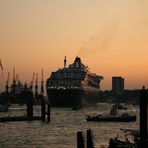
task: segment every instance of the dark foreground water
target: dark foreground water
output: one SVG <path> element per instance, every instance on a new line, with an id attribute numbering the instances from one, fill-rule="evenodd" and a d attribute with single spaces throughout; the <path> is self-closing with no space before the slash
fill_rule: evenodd
<path id="1" fill-rule="evenodd" d="M 123 128 L 138 129 L 139 127 L 139 111 L 137 111 L 138 118 L 136 122 L 123 123 L 103 122 L 96 122 L 98 123 L 90 122 L 86 122 L 86 115 L 91 114 L 98 114 L 108 112 L 113 104 L 105 104 L 101 103 L 97 107 L 83 108 L 79 110 L 73 110 L 70 108 L 51 108 L 51 123 L 44 123 L 40 121 L 24 122 L 14 122 L 0 123 L 0 148 L 56 148 L 77 148 L 77 131 L 83 131 L 85 134 L 87 129 L 92 129 L 94 138 L 94 143 L 96 148 L 100 148 L 107 147 L 110 138 L 113 138 L 117 136 L 124 140 L 125 134 L 119 129 Z M 26 113 L 25 109 L 21 109 L 16 107 L 10 109 L 9 113 L 0 113 L 0 116 L 10 116 L 25 115 Z M 40 114 L 40 107 L 36 106 L 34 109 L 34 114 L 36 115 Z M 131 141 L 132 141 L 132 137 L 129 137 Z"/>

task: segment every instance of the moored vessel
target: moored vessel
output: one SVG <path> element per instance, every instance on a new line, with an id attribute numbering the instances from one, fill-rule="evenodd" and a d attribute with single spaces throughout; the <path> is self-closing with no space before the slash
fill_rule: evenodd
<path id="1" fill-rule="evenodd" d="M 91 116 L 87 116 L 86 120 L 88 121 L 92 121 L 96 122 L 100 121 L 100 122 L 102 121 L 105 122 L 103 121 L 107 122 L 105 121 L 110 122 L 131 122 L 136 121 L 136 116 L 135 114 L 131 114 L 127 112 L 126 112 L 119 114 L 119 112 L 115 107 L 114 105 L 113 107 L 110 112 L 111 113 L 106 114 Z"/>
<path id="2" fill-rule="evenodd" d="M 103 121 L 112 122 L 131 122 L 136 121 L 136 116 L 135 115 L 123 114 L 119 116 L 104 115 L 93 116 L 89 116 L 87 117 L 87 121 L 92 121 L 96 122 L 98 121 L 102 121 L 105 122 Z"/>
<path id="3" fill-rule="evenodd" d="M 65 56 L 64 64 L 64 68 L 60 69 L 55 72 L 52 72 L 50 77 L 47 80 L 46 85 L 47 89 L 47 93 L 51 106 L 62 107 L 69 107 L 87 105 L 98 103 L 99 99 L 100 81 L 104 78 L 102 77 L 90 72 L 87 66 L 84 65 L 81 61 L 80 57 L 76 57 L 74 61 L 74 63 L 70 64 L 67 68 L 66 63 L 66 58 Z"/>

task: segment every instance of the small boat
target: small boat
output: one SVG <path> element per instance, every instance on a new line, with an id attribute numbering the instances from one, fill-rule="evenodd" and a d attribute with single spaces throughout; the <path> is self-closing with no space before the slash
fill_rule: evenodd
<path id="1" fill-rule="evenodd" d="M 134 148 L 134 144 L 128 141 L 129 140 L 123 141 L 119 140 L 115 138 L 116 139 L 110 139 L 109 146 L 108 148 Z"/>
<path id="2" fill-rule="evenodd" d="M 127 109 L 127 105 L 126 107 L 125 104 L 117 103 L 112 107 L 115 107 L 117 109 Z"/>
<path id="3" fill-rule="evenodd" d="M 98 115 L 94 116 L 87 116 L 86 120 L 89 121 L 93 121 L 95 122 L 100 121 L 115 122 L 131 122 L 136 121 L 136 115 L 131 115 L 128 113 L 124 113 L 118 114 L 118 112 L 115 107 L 113 107 L 110 112 L 109 114 Z"/>
<path id="4" fill-rule="evenodd" d="M 134 138 L 134 140 L 135 148 L 140 148 L 140 143 L 141 145 L 140 138 L 140 130 L 130 129 L 120 129 L 123 130 L 124 133 L 128 135 L 132 135 Z M 147 141 L 146 142 L 148 148 L 148 130 L 147 132 Z"/>
<path id="5" fill-rule="evenodd" d="M 105 115 L 91 116 L 87 116 L 87 119 L 85 120 L 90 121 L 94 121 L 95 122 L 100 121 L 115 122 L 131 122 L 136 121 L 136 116 L 135 115 L 131 115 L 127 114 L 126 115 L 122 114 L 123 115 L 117 116 Z"/>

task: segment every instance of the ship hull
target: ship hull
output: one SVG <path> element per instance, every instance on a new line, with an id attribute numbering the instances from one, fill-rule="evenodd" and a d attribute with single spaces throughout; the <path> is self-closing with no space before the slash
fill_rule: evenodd
<path id="1" fill-rule="evenodd" d="M 82 106 L 88 106 L 96 104 L 99 100 L 99 89 L 98 91 L 94 91 L 86 89 L 47 89 L 47 92 L 48 98 L 50 102 L 51 106 L 56 107 L 65 107 Z"/>

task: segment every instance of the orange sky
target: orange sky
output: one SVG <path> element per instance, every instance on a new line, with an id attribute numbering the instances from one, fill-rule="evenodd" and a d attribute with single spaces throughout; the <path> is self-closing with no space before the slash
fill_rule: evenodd
<path id="1" fill-rule="evenodd" d="M 40 72 L 44 67 L 45 79 L 50 75 L 51 71 L 54 71 L 63 66 L 63 59 L 66 54 L 69 65 L 74 59 L 77 54 L 82 58 L 82 61 L 90 67 L 91 71 L 104 76 L 104 79 L 101 84 L 101 89 L 111 89 L 111 77 L 115 75 L 122 75 L 125 79 L 125 85 L 127 89 L 131 89 L 138 88 L 145 84 L 148 88 L 148 82 L 147 78 L 148 74 L 148 64 L 147 60 L 148 50 L 148 1 L 146 0 L 68 0 L 0 0 L 0 59 L 2 59 L 4 68 L 3 75 L 3 79 L 0 75 L 0 83 L 4 83 L 6 79 L 8 71 L 12 72 L 14 66 L 20 78 L 23 82 L 25 81 L 30 82 L 33 72 Z"/>

